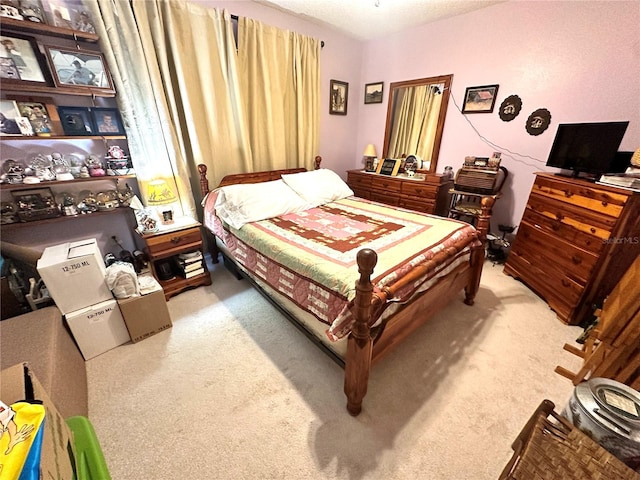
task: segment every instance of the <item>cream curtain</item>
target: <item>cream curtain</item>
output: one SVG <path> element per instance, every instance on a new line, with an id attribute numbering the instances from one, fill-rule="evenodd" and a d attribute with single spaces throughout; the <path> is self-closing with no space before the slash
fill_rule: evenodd
<path id="1" fill-rule="evenodd" d="M 199 200 L 198 163 L 207 165 L 210 185 L 214 187 L 225 174 L 302 166 L 310 168 L 319 145 L 319 62 L 320 44 L 318 40 L 240 18 L 238 52 L 234 38 L 230 13 L 183 0 L 93 0 L 98 29 L 114 78 L 135 164 L 143 188 L 149 180 L 173 176 L 185 213 L 192 214 L 199 209 L 195 199 Z"/>
<path id="2" fill-rule="evenodd" d="M 94 0 L 84 3 L 91 9 L 96 31 L 100 38 L 100 46 L 110 68 L 117 92 L 117 98 L 127 135 L 130 154 L 134 163 L 143 201 L 146 201 L 146 187 L 151 180 L 163 178 L 175 189 L 184 214 L 195 215 L 194 202 L 183 153 L 176 148 L 178 135 L 167 115 L 167 103 L 162 86 L 162 77 L 158 69 L 153 50 L 144 47 L 143 39 L 149 44 L 148 37 L 139 32 L 130 2 L 125 0 Z"/>
<path id="3" fill-rule="evenodd" d="M 393 125 L 388 155 L 393 158 L 398 158 L 404 154 L 408 155 L 414 154 L 430 163 L 442 97 L 439 89 L 431 85 L 423 85 L 404 89 L 402 98 L 398 99 L 398 106 L 399 112 L 395 117 L 399 120 Z"/>
<path id="4" fill-rule="evenodd" d="M 320 80 L 319 63 L 320 41 L 296 33 L 275 28 L 249 18 L 240 18 L 238 24 L 238 62 L 241 75 L 241 84 L 245 99 L 246 117 L 248 121 L 248 134 L 253 155 L 253 169 L 257 171 L 297 167 L 312 168 L 314 157 L 318 154 L 319 136 Z"/>

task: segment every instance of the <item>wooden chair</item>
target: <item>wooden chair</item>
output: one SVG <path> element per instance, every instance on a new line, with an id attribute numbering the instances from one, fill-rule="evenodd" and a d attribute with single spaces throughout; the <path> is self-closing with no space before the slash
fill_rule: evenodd
<path id="1" fill-rule="evenodd" d="M 640 291 L 637 287 L 637 280 L 640 276 L 640 256 L 624 274 L 621 280 L 605 300 L 602 309 L 596 312 L 598 319 L 596 326 L 589 332 L 582 349 L 566 343 L 563 348 L 583 359 L 583 364 L 578 372 L 574 373 L 560 366 L 556 367 L 555 372 L 570 379 L 576 385 L 593 377 L 609 378 L 637 389 L 640 387 Z"/>
<path id="2" fill-rule="evenodd" d="M 610 453 L 563 417 L 554 411 L 555 405 L 549 400 L 543 400 L 512 444 L 514 454 L 501 473 L 499 480 L 583 480 L 588 479 L 611 480 L 640 480 L 640 476 L 616 457 Z"/>

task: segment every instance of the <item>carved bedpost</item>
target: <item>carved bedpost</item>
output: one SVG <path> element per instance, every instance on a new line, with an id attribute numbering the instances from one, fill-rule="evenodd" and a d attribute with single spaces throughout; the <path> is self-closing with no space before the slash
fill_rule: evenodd
<path id="1" fill-rule="evenodd" d="M 207 166 L 203 164 L 198 164 L 197 168 L 200 176 L 200 183 L 201 197 L 203 198 L 209 191 L 209 183 L 207 177 L 206 178 L 207 172 Z"/>
<path id="2" fill-rule="evenodd" d="M 496 198 L 494 195 L 482 197 L 481 202 L 481 212 L 478 217 L 476 230 L 477 229 L 479 233 L 479 238 L 482 242 L 484 246 L 488 234 L 490 230 L 490 220 L 491 218 L 493 205 L 495 204 Z"/>
<path id="3" fill-rule="evenodd" d="M 217 245 L 214 235 L 205 227 L 206 243 L 209 251 L 211 255 L 212 261 L 216 265 L 219 261 L 219 257 L 220 251 Z M 207 177 L 207 166 L 203 164 L 198 164 L 197 167 L 200 177 L 200 188 L 201 198 L 205 197 L 209 191 L 209 183 Z"/>
<path id="4" fill-rule="evenodd" d="M 372 308 L 372 298 L 373 286 L 370 279 L 377 261 L 377 255 L 372 249 L 361 249 L 357 255 L 357 260 L 360 276 L 356 283 L 356 294 L 354 308 L 355 323 L 349 336 L 346 357 L 344 391 L 347 397 L 347 409 L 351 415 L 356 416 L 361 412 L 363 398 L 366 394 L 372 355 L 372 347 L 373 343 L 370 332 L 369 325 Z"/>
<path id="5" fill-rule="evenodd" d="M 475 297 L 479 288 L 483 266 L 485 258 L 485 245 L 487 240 L 487 236 L 490 230 L 490 221 L 492 213 L 492 209 L 497 197 L 494 195 L 481 197 L 481 212 L 478 218 L 476 228 L 478 232 L 478 238 L 481 244 L 471 247 L 471 257 L 470 261 L 471 267 L 469 282 L 465 288 L 465 298 L 464 302 L 468 305 L 473 305 Z"/>
<path id="6" fill-rule="evenodd" d="M 314 170 L 316 170 L 320 169 L 320 165 L 322 160 L 322 157 L 318 155 L 318 156 L 315 157 L 314 162 Z"/>

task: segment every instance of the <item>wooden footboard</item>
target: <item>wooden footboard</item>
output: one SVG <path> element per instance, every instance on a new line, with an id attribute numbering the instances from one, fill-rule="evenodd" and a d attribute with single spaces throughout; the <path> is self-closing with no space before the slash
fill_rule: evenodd
<path id="1" fill-rule="evenodd" d="M 363 399 L 366 394 L 371 366 L 382 358 L 404 339 L 455 298 L 464 288 L 466 304 L 472 305 L 479 287 L 484 259 L 484 249 L 483 242 L 478 242 L 471 249 L 469 262 L 464 263 L 445 276 L 438 279 L 437 283 L 421 294 L 409 304 L 384 321 L 383 325 L 372 329 L 372 312 L 380 305 L 393 298 L 402 287 L 414 281 L 437 267 L 449 255 L 453 255 L 454 251 L 444 251 L 431 261 L 418 268 L 392 286 L 386 288 L 381 292 L 374 293 L 371 278 L 377 262 L 377 255 L 373 250 L 366 248 L 359 251 L 357 255 L 357 262 L 360 276 L 356 282 L 356 293 L 354 307 L 355 324 L 348 338 L 347 352 L 344 361 L 345 374 L 344 381 L 344 391 L 347 397 L 347 411 L 354 416 L 361 412 Z M 219 186 L 237 183 L 256 183 L 278 179 L 283 173 L 296 173 L 305 169 L 293 169 L 226 176 Z M 491 205 L 483 205 L 483 213 L 478 222 L 478 238 L 484 240 L 487 234 Z M 206 177 L 206 166 L 199 165 L 201 189 L 203 197 L 209 192 L 209 186 Z M 215 240 L 211 251 L 213 259 L 217 263 L 218 253 Z M 320 166 L 321 158 L 316 156 L 315 163 L 316 170 Z M 289 313 L 289 320 L 299 323 L 295 317 Z"/>

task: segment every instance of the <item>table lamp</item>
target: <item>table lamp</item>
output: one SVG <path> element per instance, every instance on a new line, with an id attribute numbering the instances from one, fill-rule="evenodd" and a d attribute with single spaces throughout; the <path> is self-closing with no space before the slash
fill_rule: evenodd
<path id="1" fill-rule="evenodd" d="M 147 202 L 149 206 L 156 207 L 161 223 L 165 225 L 171 224 L 174 222 L 173 215 L 173 210 L 170 205 L 178 199 L 165 180 L 154 180 L 148 184 L 148 193 Z"/>
<path id="2" fill-rule="evenodd" d="M 365 171 L 371 172 L 376 170 L 375 160 L 377 159 L 377 155 L 375 147 L 373 144 L 368 144 L 365 149 L 363 155 L 365 159 Z"/>

